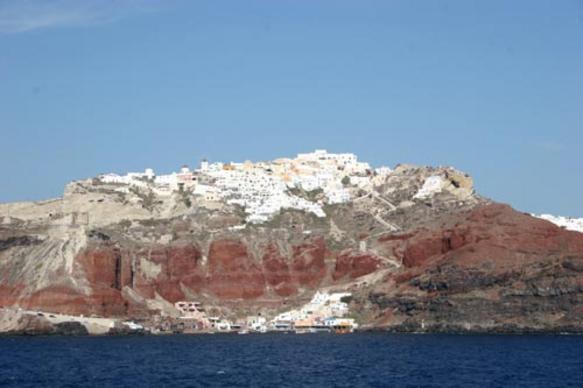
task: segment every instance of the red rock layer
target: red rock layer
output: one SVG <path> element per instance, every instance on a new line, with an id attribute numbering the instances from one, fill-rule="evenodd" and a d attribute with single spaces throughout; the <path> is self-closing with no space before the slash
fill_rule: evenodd
<path id="1" fill-rule="evenodd" d="M 486 261 L 494 261 L 505 267 L 522 265 L 529 261 L 535 261 L 550 255 L 579 255 L 583 253 L 583 234 L 564 230 L 549 222 L 516 211 L 506 205 L 494 204 L 478 208 L 444 221 L 441 226 L 422 230 L 402 236 L 384 236 L 379 239 L 380 244 L 403 262 L 407 268 L 423 267 L 433 262 L 446 259 L 461 265 L 468 264 L 480 264 Z"/>
<path id="2" fill-rule="evenodd" d="M 336 261 L 335 270 L 332 276 L 335 281 L 346 277 L 353 279 L 375 272 L 380 266 L 381 262 L 380 258 L 372 254 L 357 252 L 345 251 L 339 255 Z"/>
<path id="3" fill-rule="evenodd" d="M 323 238 L 318 238 L 311 242 L 293 247 L 291 270 L 293 276 L 301 286 L 314 287 L 326 276 L 326 265 L 325 260 L 329 253 Z"/>
<path id="4" fill-rule="evenodd" d="M 265 288 L 265 278 L 260 267 L 248 253 L 245 245 L 241 241 L 225 240 L 213 241 L 209 249 L 209 277 L 208 282 L 209 290 L 221 299 L 251 299 L 259 297 L 263 295 Z"/>
<path id="5" fill-rule="evenodd" d="M 281 255 L 277 246 L 278 245 L 272 243 L 267 246 L 263 259 L 263 265 L 266 283 L 273 288 L 274 292 L 279 296 L 284 297 L 289 297 L 297 292 L 297 284 L 291 274 L 287 259 Z"/>
<path id="6" fill-rule="evenodd" d="M 167 246 L 157 245 L 135 249 L 121 248 L 107 241 L 89 246 L 76 256 L 77 277 L 88 286 L 87 295 L 66 285 L 66 281 L 41 290 L 20 300 L 22 289 L 0 287 L 0 304 L 13 305 L 17 303 L 24 307 L 76 314 L 97 314 L 107 316 L 125 315 L 145 312 L 140 300 L 154 298 L 158 295 L 170 302 L 187 299 L 189 295 L 204 293 L 224 301 L 253 300 L 260 298 L 287 298 L 296 295 L 300 287 L 316 289 L 327 276 L 326 259 L 334 256 L 327 248 L 323 238 L 316 239 L 291 248 L 292 254 L 288 257 L 282 254 L 275 243 L 268 243 L 257 258 L 252 255 L 243 241 L 231 239 L 223 239 L 212 241 L 208 250 L 208 261 L 203 264 L 203 255 L 199 247 L 194 244 L 171 244 Z M 131 297 L 124 289 L 132 289 L 135 293 Z"/>
<path id="7" fill-rule="evenodd" d="M 4 285 L 0 284 L 0 306 L 10 306 L 16 304 L 25 287 L 21 284 L 16 286 L 12 286 Z"/>

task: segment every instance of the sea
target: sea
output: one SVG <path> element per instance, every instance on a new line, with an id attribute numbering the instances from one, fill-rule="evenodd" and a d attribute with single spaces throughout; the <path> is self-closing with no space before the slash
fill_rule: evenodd
<path id="1" fill-rule="evenodd" d="M 0 387 L 302 387 L 579 387 L 583 386 L 583 336 L 445 335 L 372 333 L 334 334 L 269 334 L 236 334 L 104 337 L 0 337 Z"/>

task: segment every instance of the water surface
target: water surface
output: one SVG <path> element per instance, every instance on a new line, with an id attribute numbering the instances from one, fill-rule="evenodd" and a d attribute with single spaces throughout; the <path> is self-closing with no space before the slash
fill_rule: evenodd
<path id="1" fill-rule="evenodd" d="M 144 387 L 217 386 L 291 387 L 295 386 L 340 387 L 381 386 L 456 386 L 460 387 L 477 386 L 540 387 L 583 386 L 583 337 L 567 336 L 408 335 L 404 334 L 361 333 L 352 335 L 306 334 L 223 335 L 122 337 L 15 337 L 0 338 L 0 387 L 64 386 L 109 387 L 125 386 Z"/>

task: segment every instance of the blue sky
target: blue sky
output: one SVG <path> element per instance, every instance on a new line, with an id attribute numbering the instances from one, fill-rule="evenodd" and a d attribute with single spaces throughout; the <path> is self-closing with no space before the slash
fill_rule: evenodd
<path id="1" fill-rule="evenodd" d="M 152 167 L 160 172 L 171 172 L 184 163 L 195 165 L 203 156 L 213 160 L 264 160 L 319 148 L 354 152 L 374 165 L 405 163 L 455 166 L 473 175 L 480 193 L 525 211 L 583 217 L 583 0 L 448 1 L 400 0 L 156 1 L 0 0 L 0 202 L 59 197 L 66 182 L 110 171 L 123 172 Z"/>

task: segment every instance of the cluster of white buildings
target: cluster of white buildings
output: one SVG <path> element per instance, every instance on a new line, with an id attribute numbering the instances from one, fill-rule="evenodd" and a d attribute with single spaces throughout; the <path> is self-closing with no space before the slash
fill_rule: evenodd
<path id="1" fill-rule="evenodd" d="M 148 168 L 143 172 L 131 172 L 124 175 L 119 175 L 114 173 L 102 174 L 97 177 L 102 183 L 120 185 L 117 190 L 123 192 L 128 192 L 131 186 L 150 189 L 158 195 L 167 196 L 178 190 L 186 188 L 190 189 L 195 186 L 196 180 L 196 174 L 187 167 L 189 166 L 183 166 L 179 172 L 174 172 L 170 174 L 162 175 L 156 175 L 153 169 Z"/>
<path id="2" fill-rule="evenodd" d="M 312 213 L 318 217 L 326 217 L 322 205 L 348 202 L 351 198 L 351 192 L 346 183 L 361 188 L 368 188 L 381 181 L 391 170 L 385 167 L 372 170 L 368 163 L 360 162 L 354 154 L 348 153 L 337 154 L 329 153 L 325 150 L 317 150 L 311 153 L 298 154 L 296 158 L 283 158 L 268 162 L 213 163 L 203 160 L 199 168 L 192 170 L 184 165 L 180 171 L 165 175 L 156 175 L 152 169 L 147 169 L 142 173 L 129 173 L 125 175 L 109 174 L 100 175 L 98 179 L 103 183 L 118 185 L 116 190 L 127 192 L 131 186 L 151 189 L 156 194 L 162 196 L 178 191 L 192 193 L 195 201 L 204 204 L 215 202 L 223 202 L 242 206 L 248 215 L 247 222 L 260 223 L 267 221 L 282 209 L 296 209 Z M 314 192 L 314 200 L 298 194 L 294 189 L 299 189 L 306 193 Z"/>
<path id="3" fill-rule="evenodd" d="M 269 321 L 265 316 L 258 315 L 250 316 L 233 322 L 217 316 L 208 316 L 201 303 L 192 301 L 180 301 L 175 303 L 175 307 L 180 313 L 179 320 L 192 322 L 190 326 L 195 327 L 195 331 L 234 332 L 244 333 L 251 332 L 264 333 L 268 331 L 294 331 L 300 333 L 306 332 L 335 331 L 341 328 L 350 332 L 358 327 L 354 320 L 346 317 L 349 311 L 349 305 L 343 301 L 343 297 L 349 297 L 351 293 L 338 293 L 316 292 L 311 301 L 300 308 L 281 313 Z"/>
<path id="4" fill-rule="evenodd" d="M 336 326 L 341 320 L 352 328 L 356 328 L 356 324 L 353 319 L 345 318 L 349 311 L 349 305 L 341 300 L 352 295 L 349 293 L 339 293 L 317 292 L 309 303 L 298 309 L 291 310 L 277 315 L 271 322 L 272 327 L 285 327 L 287 326 L 295 328 L 310 328 L 326 326 Z"/>

